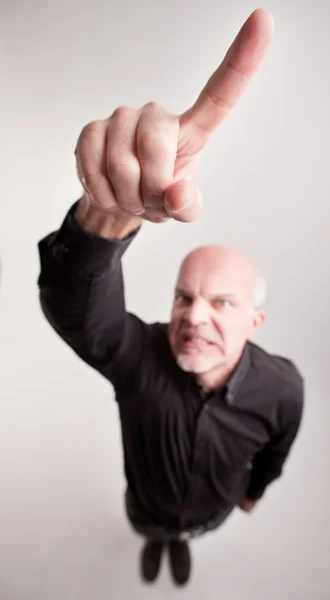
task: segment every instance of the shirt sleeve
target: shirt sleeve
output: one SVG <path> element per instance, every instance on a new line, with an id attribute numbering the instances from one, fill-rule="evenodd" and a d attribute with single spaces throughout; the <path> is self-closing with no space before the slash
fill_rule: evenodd
<path id="1" fill-rule="evenodd" d="M 81 359 L 98 371 L 113 383 L 118 385 L 131 375 L 138 366 L 147 334 L 148 326 L 134 315 L 126 312 L 121 258 L 139 230 L 137 230 L 122 240 L 109 240 L 87 233 L 81 229 L 74 217 L 76 202 L 66 216 L 59 230 L 50 234 L 38 243 L 41 270 L 38 279 L 39 295 L 42 311 L 50 325 Z"/>
<path id="2" fill-rule="evenodd" d="M 290 390 L 281 400 L 279 407 L 280 412 L 279 417 L 279 426 L 277 431 L 263 449 L 254 458 L 250 475 L 250 480 L 245 495 L 248 499 L 255 500 L 259 500 L 265 492 L 266 488 L 271 482 L 280 477 L 283 471 L 284 465 L 291 451 L 293 443 L 297 436 L 302 420 L 304 401 L 304 386 L 302 378 L 299 378 L 299 385 Z"/>

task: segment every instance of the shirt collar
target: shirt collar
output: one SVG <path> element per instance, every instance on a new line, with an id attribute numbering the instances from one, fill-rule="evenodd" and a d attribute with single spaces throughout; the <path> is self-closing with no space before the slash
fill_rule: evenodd
<path id="1" fill-rule="evenodd" d="M 203 387 L 198 383 L 194 374 L 189 374 L 189 376 L 194 382 L 198 389 L 200 394 L 205 398 L 211 396 L 215 393 L 221 393 L 224 400 L 228 405 L 234 404 L 235 398 L 244 379 L 248 372 L 251 365 L 251 355 L 249 343 L 246 343 L 239 361 L 233 372 L 231 374 L 226 383 L 217 390 L 213 389 L 207 392 L 203 391 Z"/>
<path id="2" fill-rule="evenodd" d="M 237 365 L 234 370 L 225 384 L 222 388 L 224 395 L 224 399 L 229 405 L 233 404 L 238 391 L 250 368 L 251 364 L 251 352 L 250 343 L 248 340 L 245 344 L 241 357 Z M 189 374 L 190 378 L 194 381 L 200 391 L 202 391 L 202 386 L 199 385 L 194 375 Z M 168 322 L 165 327 L 167 338 L 168 340 Z M 212 391 L 208 392 L 212 394 Z"/>

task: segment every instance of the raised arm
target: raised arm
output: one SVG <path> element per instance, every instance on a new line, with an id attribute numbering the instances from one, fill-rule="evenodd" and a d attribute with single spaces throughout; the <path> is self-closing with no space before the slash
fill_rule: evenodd
<path id="1" fill-rule="evenodd" d="M 185 222 L 196 219 L 202 207 L 202 194 L 192 180 L 199 157 L 208 139 L 240 97 L 262 60 L 272 37 L 273 23 L 271 15 L 263 9 L 257 9 L 247 19 L 222 62 L 207 82 L 193 106 L 179 116 L 170 114 L 159 105 L 152 102 L 137 110 L 126 106 L 116 109 L 109 118 L 94 121 L 85 126 L 80 134 L 76 148 L 77 171 L 85 193 L 68 215 L 59 231 L 42 240 L 39 245 L 41 268 L 39 280 L 41 305 L 48 320 L 61 337 L 87 362 L 112 380 L 118 371 L 118 361 L 129 355 L 135 364 L 146 333 L 145 324 L 125 311 L 124 294 L 120 259 L 144 219 L 159 223 L 171 218 Z M 130 349 L 135 344 L 135 360 Z"/>
<path id="2" fill-rule="evenodd" d="M 50 324 L 65 342 L 86 362 L 112 381 L 126 377 L 129 372 L 138 366 L 137 357 L 141 356 L 141 349 L 145 340 L 147 327 L 139 318 L 126 313 L 121 261 L 122 256 L 134 238 L 141 224 L 141 219 L 127 215 L 119 215 L 100 213 L 83 198 L 71 208 L 59 230 L 49 235 L 39 243 L 41 270 L 38 282 L 40 290 L 40 301 L 43 312 Z"/>

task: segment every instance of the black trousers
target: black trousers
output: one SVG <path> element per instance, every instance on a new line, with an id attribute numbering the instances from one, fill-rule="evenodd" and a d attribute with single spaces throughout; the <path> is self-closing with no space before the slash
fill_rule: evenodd
<path id="1" fill-rule="evenodd" d="M 236 505 L 229 505 L 223 508 L 215 515 L 205 521 L 204 523 L 189 527 L 188 529 L 182 529 L 168 528 L 164 526 L 143 520 L 139 519 L 136 510 L 132 496 L 128 489 L 125 494 L 125 502 L 126 512 L 130 523 L 135 532 L 149 539 L 168 541 L 175 539 L 180 540 L 189 540 L 215 530 L 226 520 L 234 509 Z"/>

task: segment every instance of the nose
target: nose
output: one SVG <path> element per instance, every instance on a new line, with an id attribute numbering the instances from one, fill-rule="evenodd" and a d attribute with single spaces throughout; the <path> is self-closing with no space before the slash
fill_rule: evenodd
<path id="1" fill-rule="evenodd" d="M 187 321 L 192 326 L 197 326 L 208 323 L 209 318 L 207 305 L 205 301 L 199 298 L 195 298 L 186 309 L 184 316 Z"/>

